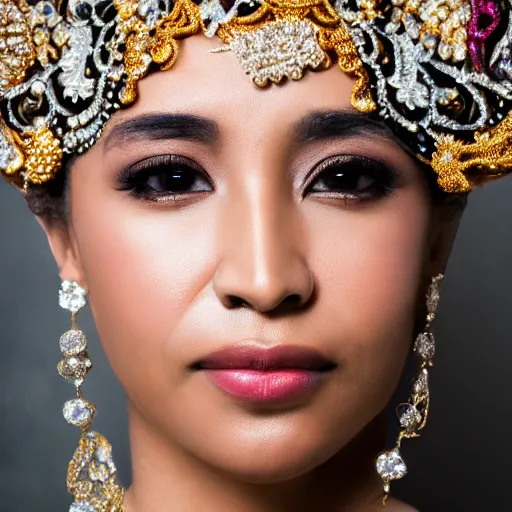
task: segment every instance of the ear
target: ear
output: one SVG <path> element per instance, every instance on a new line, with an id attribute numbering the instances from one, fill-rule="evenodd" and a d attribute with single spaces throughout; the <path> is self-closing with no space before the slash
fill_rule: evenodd
<path id="1" fill-rule="evenodd" d="M 463 213 L 467 203 L 467 195 L 459 195 L 451 197 L 443 198 L 441 202 L 433 206 L 433 220 L 427 266 L 427 274 L 429 278 L 440 274 L 444 274 L 460 222 Z"/>
<path id="2" fill-rule="evenodd" d="M 63 222 L 37 217 L 37 220 L 45 232 L 48 240 L 51 251 L 58 267 L 60 278 L 63 280 L 77 281 L 81 286 L 87 288 L 87 284 L 85 281 L 85 276 L 80 261 L 78 248 L 72 228 Z"/>

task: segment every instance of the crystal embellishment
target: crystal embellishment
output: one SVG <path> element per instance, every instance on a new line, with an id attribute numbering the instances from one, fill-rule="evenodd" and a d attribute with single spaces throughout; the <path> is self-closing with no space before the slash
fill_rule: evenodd
<path id="1" fill-rule="evenodd" d="M 93 506 L 86 503 L 73 503 L 70 507 L 69 512 L 97 512 L 97 509 L 93 507 Z"/>
<path id="2" fill-rule="evenodd" d="M 85 306 L 87 293 L 86 290 L 77 283 L 73 281 L 63 281 L 59 293 L 59 305 L 63 308 L 73 313 L 78 312 L 81 308 Z"/>
<path id="3" fill-rule="evenodd" d="M 429 392 L 428 385 L 428 373 L 426 369 L 423 369 L 416 379 L 413 384 L 412 389 L 415 394 L 425 394 Z"/>
<path id="4" fill-rule="evenodd" d="M 259 29 L 249 32 L 238 33 L 230 43 L 230 47 L 239 60 L 243 69 L 252 79 L 257 86 L 265 86 L 270 81 L 278 84 L 285 77 L 295 80 L 302 78 L 305 69 L 309 67 L 313 69 L 319 68 L 323 63 L 327 61 L 327 57 L 318 42 L 313 24 L 306 20 L 296 22 L 282 21 L 269 22 Z"/>
<path id="5" fill-rule="evenodd" d="M 397 447 L 393 449 L 382 453 L 377 457 L 376 466 L 377 471 L 383 480 L 386 481 L 401 479 L 407 474 L 407 469 Z"/>
<path id="6" fill-rule="evenodd" d="M 419 333 L 414 345 L 414 350 L 422 359 L 426 360 L 430 360 L 433 358 L 435 351 L 435 342 L 433 334 L 429 332 Z"/>
<path id="7" fill-rule="evenodd" d="M 440 290 L 443 277 L 442 275 L 438 275 L 433 279 L 431 284 L 429 287 L 426 298 L 427 313 L 427 322 L 430 323 L 434 320 L 440 299 Z M 446 152 L 441 158 L 448 157 Z M 451 160 L 451 152 L 449 154 Z"/>
<path id="8" fill-rule="evenodd" d="M 84 334 L 81 330 L 73 330 L 73 329 L 66 332 L 61 336 L 60 341 L 60 348 L 62 353 L 64 357 L 69 357 L 73 355 L 76 355 L 85 350 L 87 346 L 87 340 Z"/>
<path id="9" fill-rule="evenodd" d="M 422 418 L 421 414 L 415 406 L 411 404 L 403 404 L 399 413 L 399 420 L 401 427 L 410 432 L 414 431 L 421 422 Z"/>
<path id="10" fill-rule="evenodd" d="M 95 411 L 93 406 L 81 398 L 66 401 L 63 408 L 63 415 L 67 422 L 78 427 L 85 427 L 91 423 Z"/>

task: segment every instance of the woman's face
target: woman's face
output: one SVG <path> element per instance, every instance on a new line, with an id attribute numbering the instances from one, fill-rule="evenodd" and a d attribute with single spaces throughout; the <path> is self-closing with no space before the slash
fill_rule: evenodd
<path id="1" fill-rule="evenodd" d="M 176 448 L 234 476 L 248 481 L 273 482 L 292 478 L 320 465 L 344 447 L 385 408 L 396 386 L 412 342 L 417 306 L 429 278 L 442 269 L 447 251 L 434 250 L 443 228 L 436 215 L 422 171 L 384 129 L 361 116 L 349 104 L 353 82 L 335 66 L 322 73 L 309 72 L 302 81 L 258 90 L 244 74 L 232 53 L 208 54 L 218 43 L 199 36 L 184 41 L 174 69 L 153 74 L 139 84 L 140 97 L 134 106 L 114 115 L 98 143 L 74 164 L 72 171 L 69 243 L 57 229 L 47 228 L 63 278 L 77 280 L 88 289 L 91 306 L 105 352 L 129 399 L 130 419 Z M 277 367 L 263 375 L 254 367 L 268 363 Z M 265 349 L 291 346 L 291 351 L 269 352 Z M 233 353 L 209 357 L 229 347 Z M 315 349 L 318 354 L 300 353 L 304 348 Z"/>

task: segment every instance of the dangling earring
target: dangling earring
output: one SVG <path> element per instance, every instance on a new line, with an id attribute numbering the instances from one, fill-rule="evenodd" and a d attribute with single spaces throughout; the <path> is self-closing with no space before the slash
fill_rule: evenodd
<path id="1" fill-rule="evenodd" d="M 419 437 L 419 433 L 425 426 L 428 415 L 430 398 L 428 384 L 428 368 L 432 366 L 432 362 L 435 350 L 435 341 L 430 329 L 431 324 L 434 320 L 440 297 L 440 287 L 444 276 L 440 274 L 432 279 L 426 297 L 427 315 L 425 329 L 417 336 L 413 349 L 420 359 L 419 373 L 413 381 L 409 402 L 400 404 L 397 408 L 397 413 L 400 425 L 400 431 L 394 448 L 383 452 L 377 457 L 376 464 L 377 471 L 383 482 L 384 495 L 382 502 L 385 506 L 390 492 L 390 482 L 405 477 L 407 469 L 400 453 L 400 447 L 402 439 Z"/>
<path id="2" fill-rule="evenodd" d="M 78 397 L 64 403 L 63 414 L 67 422 L 82 429 L 78 448 L 68 466 L 67 483 L 68 490 L 75 500 L 68 512 L 85 512 L 91 510 L 101 510 L 105 512 L 122 512 L 124 491 L 116 482 L 116 468 L 112 459 L 111 446 L 105 438 L 96 432 L 88 431 L 96 413 L 96 407 L 82 396 L 82 385 L 87 374 L 93 368 L 87 352 L 87 341 L 84 333 L 76 328 L 76 314 L 86 303 L 87 292 L 78 283 L 71 281 L 63 281 L 59 293 L 59 306 L 71 312 L 71 329 L 60 337 L 60 347 L 63 357 L 57 367 L 59 374 L 66 379 L 74 383 Z"/>

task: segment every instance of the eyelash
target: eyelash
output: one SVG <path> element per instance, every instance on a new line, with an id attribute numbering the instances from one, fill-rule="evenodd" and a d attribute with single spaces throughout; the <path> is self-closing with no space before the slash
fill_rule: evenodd
<path id="1" fill-rule="evenodd" d="M 118 177 L 118 190 L 129 192 L 131 196 L 142 200 L 156 202 L 176 202 L 202 192 L 208 192 L 214 189 L 213 184 L 201 167 L 191 160 L 185 157 L 176 155 L 160 155 L 139 162 L 121 171 Z M 195 190 L 173 192 L 169 191 L 158 191 L 149 185 L 150 179 L 162 177 L 168 180 L 178 176 L 187 179 L 193 178 L 192 185 L 197 186 L 198 177 L 202 180 L 199 188 Z M 179 186 L 180 182 L 177 178 L 174 185 Z"/>
<path id="2" fill-rule="evenodd" d="M 213 183 L 203 169 L 190 159 L 176 155 L 161 155 L 146 159 L 122 170 L 118 177 L 118 190 L 127 191 L 132 197 L 146 201 L 157 202 L 176 202 L 186 200 L 199 193 L 214 191 Z M 396 186 L 397 180 L 397 173 L 384 164 L 369 158 L 352 155 L 341 155 L 328 158 L 316 165 L 307 178 L 309 184 L 305 187 L 304 196 L 311 195 L 327 198 L 341 199 L 347 202 L 366 202 L 380 199 L 389 195 Z M 150 184 L 151 180 L 164 180 L 160 191 L 154 187 L 162 183 Z M 175 190 L 181 186 L 182 190 Z M 357 190 L 361 185 L 365 186 Z"/>

